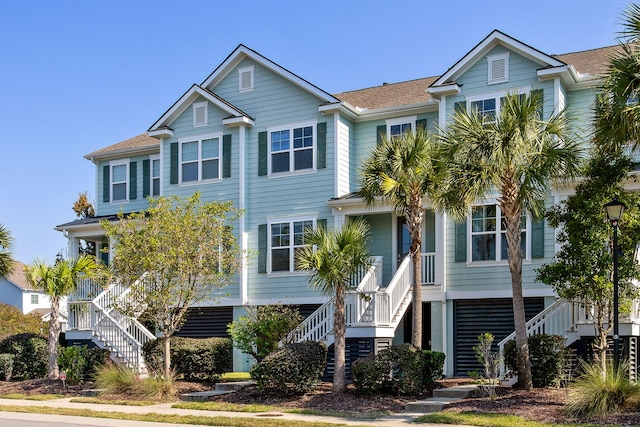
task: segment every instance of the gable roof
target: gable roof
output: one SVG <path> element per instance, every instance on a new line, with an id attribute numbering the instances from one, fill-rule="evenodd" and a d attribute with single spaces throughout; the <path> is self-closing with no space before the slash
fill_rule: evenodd
<path id="1" fill-rule="evenodd" d="M 304 89 L 327 103 L 334 103 L 338 101 L 332 95 L 309 82 L 253 50 L 242 44 L 240 44 L 203 82 L 201 86 L 205 88 L 210 89 L 216 85 L 233 70 L 236 65 L 240 63 L 243 59 L 248 58 L 266 68 Z"/>
<path id="2" fill-rule="evenodd" d="M 25 264 L 19 261 L 14 261 L 12 270 L 6 278 L 10 282 L 22 290 L 29 291 L 36 290 L 27 280 L 25 270 Z"/>
<path id="3" fill-rule="evenodd" d="M 419 79 L 391 84 L 385 83 L 382 85 L 369 88 L 350 91 L 334 94 L 338 99 L 360 109 L 375 109 L 392 107 L 404 105 L 419 104 L 433 102 L 434 100 L 431 94 L 427 93 L 425 89 L 435 81 L 438 77 L 429 77 Z"/>
<path id="4" fill-rule="evenodd" d="M 90 160 L 107 158 L 111 156 L 120 156 L 126 153 L 135 154 L 142 152 L 153 151 L 159 151 L 159 141 L 145 133 L 144 133 L 128 139 L 92 152 L 84 156 L 86 159 Z"/>
<path id="5" fill-rule="evenodd" d="M 621 48 L 617 45 L 614 46 L 611 46 L 570 53 L 553 55 L 551 55 L 566 64 L 572 64 L 580 74 L 588 74 L 592 76 L 601 76 L 605 75 L 608 69 L 610 57 Z"/>
<path id="6" fill-rule="evenodd" d="M 203 97 L 216 106 L 228 114 L 228 118 L 245 118 L 252 122 L 254 119 L 246 113 L 232 104 L 217 95 L 211 91 L 198 85 L 193 84 L 190 89 L 185 92 L 147 131 L 152 133 L 157 130 L 165 128 L 183 112 L 196 98 Z"/>

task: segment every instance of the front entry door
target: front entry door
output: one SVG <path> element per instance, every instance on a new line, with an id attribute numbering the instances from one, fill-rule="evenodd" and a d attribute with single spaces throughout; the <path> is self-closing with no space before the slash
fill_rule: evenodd
<path id="1" fill-rule="evenodd" d="M 411 245 L 411 237 L 404 217 L 402 217 L 397 219 L 397 267 L 401 263 L 404 258 L 409 252 Z"/>

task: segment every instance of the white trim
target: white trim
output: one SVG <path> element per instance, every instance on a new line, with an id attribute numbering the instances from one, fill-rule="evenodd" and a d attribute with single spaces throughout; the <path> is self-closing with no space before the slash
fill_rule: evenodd
<path id="1" fill-rule="evenodd" d="M 243 305 L 247 303 L 248 297 L 248 262 L 247 258 L 248 238 L 248 233 L 246 229 L 246 215 L 241 215 L 239 219 L 239 247 L 242 258 L 242 263 L 239 274 L 239 282 L 240 286 L 239 293 L 239 297 Z M 244 211 L 246 207 L 246 165 L 245 161 L 246 151 L 246 130 L 245 126 L 239 126 L 238 131 L 238 137 L 239 141 L 238 146 L 238 163 L 239 171 L 238 184 L 239 192 L 238 197 L 239 209 Z"/>
<path id="2" fill-rule="evenodd" d="M 319 296 L 315 297 L 296 297 L 290 298 L 286 297 L 276 298 L 261 298 L 249 299 L 246 305 L 264 305 L 278 303 L 289 305 L 317 304 L 323 304 L 328 301 L 328 298 L 323 296 Z"/>
<path id="3" fill-rule="evenodd" d="M 109 202 L 111 204 L 120 204 L 124 202 L 126 203 L 129 202 L 130 174 L 130 158 L 114 160 L 109 161 L 109 193 L 110 197 Z M 124 182 L 125 186 L 125 198 L 116 200 L 114 198 L 114 194 L 113 187 L 115 183 L 114 178 L 113 168 L 119 166 L 125 166 L 125 180 L 123 181 L 118 181 L 117 184 L 121 184 Z"/>
<path id="4" fill-rule="evenodd" d="M 223 147 L 222 140 L 223 136 L 222 132 L 211 133 L 178 138 L 178 182 L 179 186 L 197 185 L 198 184 L 222 181 L 223 155 Z M 218 139 L 218 178 L 202 179 L 202 141 L 211 139 Z M 193 181 L 183 182 L 183 175 L 182 144 L 196 142 L 198 143 L 198 156 L 197 160 L 198 166 L 198 179 Z"/>
<path id="5" fill-rule="evenodd" d="M 193 120 L 193 127 L 202 127 L 208 125 L 208 101 L 203 101 L 201 102 L 195 102 L 192 104 Z M 203 114 L 202 121 L 198 121 L 198 109 L 202 108 Z"/>
<path id="6" fill-rule="evenodd" d="M 149 186 L 150 184 L 149 193 L 149 197 L 157 197 L 162 195 L 162 164 L 161 159 L 159 154 L 154 155 L 149 155 L 149 181 L 150 179 Z M 158 179 L 159 187 L 159 194 L 154 194 L 153 187 L 154 179 Z M 154 161 L 158 161 L 158 177 L 154 176 L 154 171 L 153 167 Z"/>
<path id="7" fill-rule="evenodd" d="M 390 119 L 385 120 L 386 128 L 386 134 L 388 139 L 391 136 L 390 131 L 390 127 L 405 124 L 411 124 L 411 132 L 415 132 L 416 125 L 417 115 L 409 116 L 401 117 Z"/>
<path id="8" fill-rule="evenodd" d="M 286 176 L 298 174 L 303 174 L 317 171 L 317 120 L 298 122 L 288 124 L 273 126 L 267 128 L 267 176 L 272 177 Z M 304 128 L 305 127 L 312 127 L 312 163 L 311 168 L 307 168 L 298 170 L 295 169 L 295 158 L 294 139 L 293 135 L 294 129 Z M 272 172 L 272 133 L 286 130 L 290 131 L 289 140 L 289 149 L 280 151 L 283 153 L 288 150 L 289 156 L 289 171 Z"/>
<path id="9" fill-rule="evenodd" d="M 238 89 L 240 93 L 246 92 L 253 91 L 254 87 L 254 66 L 252 65 L 238 68 Z M 249 82 L 248 86 L 243 86 L 244 79 L 243 75 L 249 72 Z"/>

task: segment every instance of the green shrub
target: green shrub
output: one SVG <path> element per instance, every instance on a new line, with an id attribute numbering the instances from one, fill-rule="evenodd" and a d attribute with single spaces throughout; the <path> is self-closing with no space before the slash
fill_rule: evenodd
<path id="1" fill-rule="evenodd" d="M 105 365 L 99 370 L 94 382 L 98 388 L 102 390 L 102 393 L 108 395 L 113 394 L 117 395 L 122 394 L 128 395 L 133 393 L 136 388 L 139 378 L 135 371 L 129 368 L 112 365 Z"/>
<path id="2" fill-rule="evenodd" d="M 545 334 L 536 334 L 528 338 L 530 357 L 532 368 L 532 382 L 534 387 L 539 388 L 560 384 L 563 376 L 564 367 L 570 351 L 566 347 L 566 338 L 559 335 Z M 515 341 L 511 340 L 505 345 L 504 356 L 504 363 L 511 372 L 517 372 L 517 362 Z"/>
<path id="3" fill-rule="evenodd" d="M 24 333 L 10 336 L 0 341 L 0 353 L 8 353 L 14 355 L 14 360 L 12 377 L 19 380 L 42 378 L 46 377 L 48 370 L 48 359 L 49 353 L 47 340 L 41 336 L 31 333 Z"/>
<path id="4" fill-rule="evenodd" d="M 581 376 L 576 379 L 569 391 L 567 413 L 572 416 L 579 417 L 601 416 L 619 411 L 624 408 L 626 402 L 632 397 L 637 396 L 640 392 L 640 385 L 633 383 L 625 376 L 630 367 L 625 363 L 621 363 L 617 371 L 610 363 L 603 374 L 598 364 L 583 364 L 581 366 Z"/>
<path id="5" fill-rule="evenodd" d="M 12 376 L 14 361 L 14 354 L 2 353 L 0 356 L 0 375 L 4 381 L 10 381 Z"/>
<path id="6" fill-rule="evenodd" d="M 170 352 L 172 368 L 176 375 L 181 375 L 187 380 L 216 381 L 220 375 L 232 369 L 232 341 L 227 338 L 211 338 L 201 339 L 177 337 L 170 337 Z M 145 362 L 149 370 L 153 372 L 162 372 L 164 364 L 164 350 L 162 340 L 156 340 L 145 344 L 143 350 Z"/>
<path id="7" fill-rule="evenodd" d="M 409 344 L 401 344 L 381 351 L 376 355 L 372 355 L 356 360 L 351 368 L 353 382 L 359 394 L 370 395 L 388 393 L 399 395 L 416 395 L 422 393 L 431 387 L 436 380 L 442 377 L 445 355 L 440 352 L 421 350 Z"/>
<path id="8" fill-rule="evenodd" d="M 277 351 L 271 353 L 260 362 L 252 366 L 250 373 L 258 388 L 282 395 L 295 394 L 302 394 L 311 390 L 316 386 L 320 379 L 326 366 L 327 348 L 323 343 L 307 341 L 306 342 L 290 344 Z"/>
<path id="9" fill-rule="evenodd" d="M 84 381 L 93 381 L 100 369 L 104 366 L 110 362 L 110 352 L 109 350 L 96 347 L 91 348 L 87 348 L 85 356 L 86 356 L 86 365 L 84 375 Z"/>
<path id="10" fill-rule="evenodd" d="M 68 347 L 60 347 L 58 351 L 58 360 L 59 370 L 62 372 L 66 372 L 66 381 L 70 384 L 78 384 L 82 382 L 84 378 L 84 374 L 87 363 L 86 352 L 87 354 L 87 346 L 70 346 Z"/>

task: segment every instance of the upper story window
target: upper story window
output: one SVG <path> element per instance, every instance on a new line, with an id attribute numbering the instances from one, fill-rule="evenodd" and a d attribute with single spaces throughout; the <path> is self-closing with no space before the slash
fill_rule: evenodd
<path id="1" fill-rule="evenodd" d="M 470 218 L 469 248 L 472 262 L 487 261 L 500 261 L 507 260 L 506 223 L 498 205 L 481 205 L 473 208 Z M 528 232 L 527 217 L 524 213 L 521 218 L 521 249 L 523 257 L 527 259 L 527 238 Z"/>
<path id="2" fill-rule="evenodd" d="M 314 152 L 316 145 L 315 122 L 308 122 L 284 127 L 270 128 L 268 130 L 269 162 L 270 174 L 301 171 L 314 169 Z"/>
<path id="3" fill-rule="evenodd" d="M 39 304 L 39 295 L 37 294 L 31 294 L 30 298 L 31 300 L 31 304 L 35 304 L 35 305 Z"/>
<path id="4" fill-rule="evenodd" d="M 248 66 L 246 67 L 242 67 L 238 69 L 239 81 L 239 92 L 243 92 L 250 91 L 254 89 L 254 66 Z"/>
<path id="5" fill-rule="evenodd" d="M 192 105 L 193 111 L 193 126 L 195 127 L 206 126 L 208 123 L 208 104 L 207 100 L 202 102 L 197 102 Z"/>
<path id="6" fill-rule="evenodd" d="M 220 166 L 221 148 L 220 146 L 221 134 L 211 134 L 198 137 L 188 137 L 179 139 L 180 151 L 180 182 L 185 183 L 190 183 L 211 180 L 220 179 Z"/>
<path id="7" fill-rule="evenodd" d="M 391 138 L 402 135 L 405 133 L 410 132 L 415 128 L 416 116 L 411 116 L 409 117 L 405 117 L 387 120 L 386 122 L 387 130 L 387 137 Z"/>
<path id="8" fill-rule="evenodd" d="M 154 197 L 160 196 L 161 189 L 160 184 L 160 160 L 158 156 L 154 156 L 150 158 L 151 166 L 150 180 L 151 196 Z"/>
<path id="9" fill-rule="evenodd" d="M 110 162 L 109 166 L 111 170 L 111 184 L 110 188 L 111 192 L 110 197 L 110 202 L 126 201 L 128 192 L 128 167 L 129 163 L 127 159 L 126 161 Z"/>
<path id="10" fill-rule="evenodd" d="M 468 106 L 470 112 L 476 112 L 482 115 L 486 122 L 495 122 L 496 118 L 500 116 L 500 110 L 506 98 L 507 92 L 505 91 L 498 91 L 496 92 L 486 93 L 467 97 L 466 105 Z M 511 91 L 522 95 L 531 91 L 530 87 L 522 87 Z M 465 102 L 461 102 L 462 106 L 464 106 Z M 458 108 L 457 103 L 456 104 L 456 108 Z"/>
<path id="11" fill-rule="evenodd" d="M 296 253 L 306 246 L 304 239 L 304 233 L 307 228 L 314 226 L 315 221 L 310 218 L 305 219 L 296 219 L 269 223 L 269 272 L 277 273 L 280 272 L 294 272 L 298 269 L 296 263 Z"/>
<path id="12" fill-rule="evenodd" d="M 507 52 L 505 53 L 487 56 L 488 66 L 488 84 L 493 84 L 507 82 L 509 79 L 509 53 Z"/>

